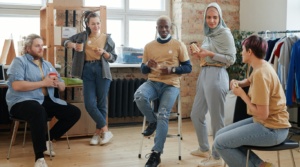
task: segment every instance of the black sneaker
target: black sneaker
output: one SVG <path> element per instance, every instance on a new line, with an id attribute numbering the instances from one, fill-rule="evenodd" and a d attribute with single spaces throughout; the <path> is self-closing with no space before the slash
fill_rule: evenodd
<path id="1" fill-rule="evenodd" d="M 145 136 L 149 136 L 153 135 L 153 134 L 155 131 L 157 126 L 157 122 L 153 123 L 150 123 L 150 124 L 142 134 Z"/>
<path id="2" fill-rule="evenodd" d="M 162 154 L 159 153 L 153 152 L 146 155 L 146 159 L 147 158 L 149 157 L 149 158 L 145 166 L 146 167 L 159 167 L 161 163 L 160 155 Z M 150 154 L 150 157 L 149 156 Z"/>

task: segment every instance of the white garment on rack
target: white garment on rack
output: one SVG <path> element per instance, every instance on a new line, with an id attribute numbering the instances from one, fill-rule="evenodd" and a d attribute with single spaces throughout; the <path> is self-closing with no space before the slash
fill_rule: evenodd
<path id="1" fill-rule="evenodd" d="M 284 44 L 282 46 L 283 54 L 279 56 L 279 61 L 281 64 L 283 68 L 282 69 L 282 79 L 281 77 L 282 82 L 281 82 L 285 92 L 287 85 L 287 81 L 288 77 L 289 67 L 291 56 L 291 52 L 293 44 L 299 40 L 300 39 L 296 36 L 291 36 L 293 37 L 288 37 L 284 39 Z"/>
<path id="2" fill-rule="evenodd" d="M 272 60 L 274 56 L 274 54 L 278 46 L 282 41 L 283 43 L 284 37 L 283 37 L 277 41 L 272 51 L 269 61 L 268 61 L 271 66 L 275 69 L 274 66 L 274 64 L 272 64 Z"/>

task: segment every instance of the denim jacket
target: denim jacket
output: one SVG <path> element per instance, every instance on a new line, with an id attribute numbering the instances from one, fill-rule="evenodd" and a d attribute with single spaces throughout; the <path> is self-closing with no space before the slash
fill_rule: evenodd
<path id="1" fill-rule="evenodd" d="M 33 62 L 34 58 L 29 54 L 27 52 L 27 54 L 14 58 L 14 59 L 8 70 L 7 69 L 8 80 L 7 85 L 8 83 L 8 90 L 6 96 L 6 100 L 9 110 L 8 108 L 9 112 L 14 104 L 25 101 L 32 100 L 36 101 L 42 104 L 44 100 L 44 95 L 41 88 L 29 91 L 15 91 L 12 87 L 12 83 L 15 81 L 22 81 L 37 82 L 42 80 L 42 78 L 39 67 Z M 59 78 L 59 82 L 64 82 L 60 77 L 59 73 L 58 73 L 52 65 L 52 64 L 46 61 L 42 58 L 41 59 L 43 72 L 45 76 L 50 73 L 57 73 Z M 54 87 L 48 87 L 47 89 L 49 96 L 53 102 L 63 105 L 67 105 L 67 103 L 59 98 L 55 98 L 54 95 Z"/>
<path id="2" fill-rule="evenodd" d="M 75 51 L 73 55 L 73 59 L 71 72 L 71 76 L 82 79 L 82 76 L 85 58 L 85 48 L 88 38 L 88 33 L 85 31 L 81 33 L 79 33 L 67 39 L 63 42 L 64 46 L 67 47 L 67 43 L 70 42 L 76 43 L 78 41 L 83 41 L 84 44 L 82 52 Z M 111 39 L 110 34 L 107 34 L 107 37 L 106 42 L 104 48 L 104 50 L 110 54 L 110 58 L 109 59 L 105 59 L 102 55 L 101 59 L 102 69 L 102 74 L 103 78 L 108 78 L 106 79 L 112 80 L 111 72 L 110 71 L 110 67 L 108 62 L 112 63 L 116 61 L 117 57 L 116 53 L 115 52 L 115 44 L 113 40 Z"/>

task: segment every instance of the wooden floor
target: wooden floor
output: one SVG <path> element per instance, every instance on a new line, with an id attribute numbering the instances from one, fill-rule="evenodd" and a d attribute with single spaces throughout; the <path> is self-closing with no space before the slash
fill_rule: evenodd
<path id="1" fill-rule="evenodd" d="M 141 159 L 138 158 L 138 152 L 141 136 L 141 125 L 134 126 L 129 126 L 110 128 L 114 136 L 110 143 L 104 146 L 89 146 L 90 137 L 86 138 L 74 138 L 70 139 L 70 145 L 71 149 L 67 149 L 67 143 L 65 139 L 57 141 L 54 150 L 57 153 L 51 162 L 49 157 L 46 157 L 46 162 L 49 167 L 143 167 L 147 160 L 145 154 L 149 153 L 153 145 L 153 138 L 144 140 L 143 150 Z M 202 158 L 193 156 L 189 154 L 190 151 L 198 147 L 196 135 L 192 124 L 190 120 L 185 120 L 183 123 L 182 157 L 181 161 L 178 160 L 178 139 L 174 138 L 168 138 L 165 144 L 164 153 L 162 156 L 162 167 L 196 167 L 198 163 Z M 11 151 L 10 159 L 6 160 L 10 140 L 9 140 L 9 132 L 0 132 L 0 167 L 34 167 L 34 154 L 30 134 L 28 132 L 25 148 L 22 148 L 23 134 L 22 132 L 18 133 L 16 141 Z M 292 167 L 291 159 L 289 151 L 280 151 L 280 161 L 282 167 Z M 277 156 L 276 152 L 256 152 L 263 160 L 278 164 L 277 163 Z M 293 149 L 296 165 L 300 166 L 300 153 Z M 170 127 L 177 126 L 177 122 L 174 121 L 170 122 Z M 212 144 L 212 136 L 209 137 L 210 144 Z M 294 139 L 299 141 L 299 136 Z M 176 130 L 170 130 L 171 132 Z"/>

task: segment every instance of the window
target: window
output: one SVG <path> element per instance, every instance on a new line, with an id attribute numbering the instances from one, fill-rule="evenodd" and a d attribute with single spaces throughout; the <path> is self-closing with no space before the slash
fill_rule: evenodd
<path id="1" fill-rule="evenodd" d="M 21 37 L 26 36 L 32 33 L 34 33 L 39 35 L 40 33 L 40 20 L 39 16 L 35 17 L 0 17 L 0 21 L 1 23 L 5 23 L 5 26 L 1 26 L 0 37 L 0 53 L 2 53 L 2 51 L 5 39 L 11 39 L 11 35 L 14 42 L 14 48 L 15 46 L 16 55 L 18 52 L 18 47 L 17 42 L 20 41 Z M 26 26 L 28 25 L 29 22 L 30 24 L 30 26 Z"/>
<path id="2" fill-rule="evenodd" d="M 145 45 L 151 41 L 155 39 L 156 29 L 156 20 L 137 20 L 131 19 L 133 20 L 129 20 L 129 46 L 139 48 L 144 48 Z"/>
<path id="3" fill-rule="evenodd" d="M 107 6 L 108 9 L 123 9 L 124 7 L 124 0 L 84 0 L 85 7 L 86 6 L 91 6 L 89 7 L 97 6 L 101 6 L 99 5 L 106 6 Z"/>
<path id="4" fill-rule="evenodd" d="M 145 45 L 155 39 L 156 31 L 156 20 L 159 16 L 164 15 L 169 16 L 170 4 L 170 0 L 84 0 L 84 6 L 94 6 L 107 5 L 107 33 L 111 33 L 111 38 L 115 41 L 116 47 L 123 45 L 138 48 L 144 48 Z"/>
<path id="5" fill-rule="evenodd" d="M 165 0 L 129 0 L 129 9 L 132 10 L 147 10 L 160 11 L 164 11 L 165 9 Z"/>
<path id="6" fill-rule="evenodd" d="M 34 5 L 38 5 L 41 6 L 42 4 L 42 0 L 25 0 L 27 1 L 23 0 L 0 0 L 0 4 L 8 4 L 17 5 L 15 4 L 21 5 L 19 4 L 24 5 L 32 5 L 30 6 Z"/>
<path id="7" fill-rule="evenodd" d="M 107 33 L 111 34 L 111 37 L 115 43 L 115 46 L 119 46 L 124 45 L 124 40 L 122 35 L 123 30 L 122 25 L 123 27 L 123 19 L 119 19 L 117 18 L 115 19 L 108 19 L 107 22 Z"/>

